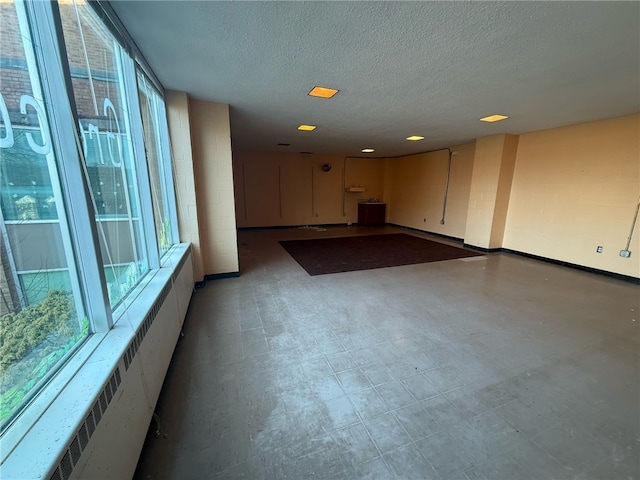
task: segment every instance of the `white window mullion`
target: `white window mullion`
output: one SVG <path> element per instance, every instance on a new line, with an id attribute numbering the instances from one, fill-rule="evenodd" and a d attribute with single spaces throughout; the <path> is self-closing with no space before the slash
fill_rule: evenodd
<path id="1" fill-rule="evenodd" d="M 78 309 L 78 314 L 83 310 L 94 331 L 105 331 L 113 326 L 112 316 L 108 298 L 106 279 L 102 267 L 102 258 L 99 246 L 99 239 L 89 190 L 84 173 L 81 142 L 74 113 L 70 106 L 70 100 L 67 94 L 67 82 L 71 82 L 68 68 L 64 68 L 59 56 L 59 45 L 64 41 L 55 28 L 56 6 L 53 2 L 29 2 L 24 5 L 31 10 L 32 28 L 36 49 L 41 52 L 37 57 L 38 69 L 43 87 L 42 96 L 48 106 L 50 131 L 55 140 L 53 144 L 58 158 L 65 160 L 59 162 L 49 161 L 51 170 L 58 172 L 57 178 L 52 178 L 52 183 L 55 193 L 65 200 L 66 209 L 58 207 L 58 214 L 63 232 L 68 232 L 66 247 L 75 253 L 67 257 L 74 290 L 79 289 L 83 293 L 75 298 L 85 298 L 85 308 Z M 83 280 L 78 283 L 78 277 Z"/>
<path id="2" fill-rule="evenodd" d="M 162 160 L 161 165 L 164 178 L 165 193 L 166 199 L 163 200 L 167 203 L 167 213 L 169 216 L 171 224 L 172 242 L 176 244 L 180 242 L 179 235 L 175 188 L 173 178 L 172 157 L 171 153 L 169 133 L 166 110 L 164 99 L 158 102 L 158 123 L 159 135 L 161 146 L 160 153 Z"/>
<path id="3" fill-rule="evenodd" d="M 127 99 L 127 107 L 128 113 L 125 117 L 128 124 L 129 138 L 132 143 L 133 158 L 132 162 L 135 166 L 136 177 L 134 182 L 140 198 L 139 215 L 144 234 L 150 270 L 160 267 L 159 254 L 159 247 L 154 222 L 152 196 L 144 142 L 144 136 L 134 61 L 130 57 L 121 55 L 120 58 L 122 67 L 121 72 L 122 77 L 120 84 L 129 94 L 121 96 Z"/>
<path id="4" fill-rule="evenodd" d="M 23 0 L 17 0 L 16 9 L 21 36 L 25 39 L 24 50 L 33 97 L 36 104 L 40 105 L 41 110 L 44 111 L 45 99 L 42 91 L 38 72 L 39 68 L 34 53 L 34 49 L 26 47 L 26 39 L 31 38 L 25 6 Z M 58 204 L 56 208 L 59 223 L 61 227 L 60 231 L 67 265 L 71 273 L 77 271 L 72 242 L 69 234 L 68 221 L 65 210 Z M 46 159 L 48 171 L 54 198 L 61 199 L 63 198 L 54 151 L 49 138 L 48 145 L 44 140 L 43 150 L 48 150 L 44 155 Z M 83 296 L 77 275 L 71 274 L 70 278 L 72 294 L 80 323 L 85 315 L 85 310 L 82 300 Z M 51 132 L 46 113 L 39 116 L 41 132 Z M 45 133 L 44 138 L 49 137 Z M 34 36 L 36 30 L 34 27 Z M 38 41 L 33 43 L 37 45 Z"/>

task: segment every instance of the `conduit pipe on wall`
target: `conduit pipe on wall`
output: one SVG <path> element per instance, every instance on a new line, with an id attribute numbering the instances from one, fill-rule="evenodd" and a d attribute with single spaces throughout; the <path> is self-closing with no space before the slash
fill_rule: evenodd
<path id="1" fill-rule="evenodd" d="M 449 154 L 448 161 L 448 165 L 445 186 L 444 198 L 442 218 L 439 224 L 445 224 L 446 209 L 450 177 L 452 156 L 456 156 L 458 153 L 457 151 L 453 151 L 449 148 L 441 148 L 443 149 L 431 150 L 417 153 L 409 155 L 404 155 L 386 158 L 402 158 L 408 156 L 420 155 L 432 153 L 447 150 Z"/>
<path id="2" fill-rule="evenodd" d="M 384 157 L 389 159 L 396 158 L 433 153 L 446 150 L 448 151 L 449 155 L 444 197 L 443 214 L 440 224 L 444 224 L 445 222 L 446 207 L 447 201 L 450 177 L 452 156 L 456 156 L 459 152 L 453 151 L 449 148 L 443 148 L 441 149 L 419 152 L 413 154 L 390 157 Z M 352 159 L 361 158 L 371 159 L 373 157 L 345 157 L 343 162 L 342 185 L 342 216 L 347 216 L 346 207 L 346 181 L 347 159 L 352 158 Z"/>
<path id="3" fill-rule="evenodd" d="M 630 255 L 630 251 L 629 249 L 631 244 L 632 238 L 634 232 L 637 219 L 640 208 L 640 199 L 639 197 L 638 202 L 635 211 L 634 217 L 632 223 L 630 233 L 628 237 L 627 242 L 625 249 L 619 254 L 622 256 L 624 251 L 625 253 L 626 251 L 625 255 L 628 256 Z"/>

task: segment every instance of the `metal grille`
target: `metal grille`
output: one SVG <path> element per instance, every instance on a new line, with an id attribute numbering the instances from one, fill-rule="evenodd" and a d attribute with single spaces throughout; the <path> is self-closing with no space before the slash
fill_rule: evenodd
<path id="1" fill-rule="evenodd" d="M 69 480 L 73 469 L 78 462 L 89 441 L 105 413 L 108 406 L 116 394 L 122 380 L 118 366 L 105 385 L 85 420 L 72 440 L 49 480 Z M 177 276 L 185 260 L 189 256 L 185 256 L 179 265 L 178 272 L 174 274 L 164 287 L 155 303 L 146 316 L 124 354 L 122 359 L 126 370 L 128 370 L 141 344 L 162 306 L 172 287 L 173 281 Z"/>
<path id="2" fill-rule="evenodd" d="M 49 480 L 68 480 L 71 476 L 73 469 L 78 463 L 84 450 L 87 446 L 91 437 L 95 431 L 98 425 L 121 383 L 121 378 L 118 366 L 106 383 L 88 415 L 73 438 Z"/>
<path id="3" fill-rule="evenodd" d="M 158 298 L 146 316 L 128 347 L 123 357 L 125 368 L 127 372 L 144 338 L 149 330 L 162 306 L 172 287 L 172 283 L 170 280 L 163 288 Z"/>

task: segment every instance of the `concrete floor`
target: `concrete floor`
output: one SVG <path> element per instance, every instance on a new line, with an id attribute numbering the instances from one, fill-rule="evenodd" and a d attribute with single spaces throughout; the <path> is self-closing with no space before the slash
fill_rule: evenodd
<path id="1" fill-rule="evenodd" d="M 625 282 L 507 254 L 496 253 L 468 259 L 311 277 L 278 245 L 276 240 L 402 231 L 396 228 L 372 229 L 336 227 L 323 232 L 295 229 L 243 231 L 239 233 L 241 277 L 212 281 L 196 292 L 156 409 L 167 439 L 149 435 L 139 462 L 136 479 L 296 479 L 317 478 L 346 479 L 640 479 L 639 286 Z"/>

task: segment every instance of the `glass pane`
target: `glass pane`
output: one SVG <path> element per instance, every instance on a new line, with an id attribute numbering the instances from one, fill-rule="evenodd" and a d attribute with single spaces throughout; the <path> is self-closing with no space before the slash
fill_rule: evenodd
<path id="1" fill-rule="evenodd" d="M 44 155 L 35 154 L 29 145 L 29 136 L 38 144 L 42 144 L 42 135 L 39 128 L 31 126 L 19 125 L 12 125 L 13 139 L 13 145 L 11 149 L 11 155 L 4 155 L 4 160 L 2 166 L 2 184 L 3 188 L 0 197 L 5 220 L 9 221 L 24 220 L 50 220 L 58 218 L 49 173 Z M 12 102 L 8 95 L 6 101 Z M 25 75 L 28 82 L 28 75 L 25 71 Z"/>
<path id="2" fill-rule="evenodd" d="M 0 2 L 0 121 L 0 416 L 0 427 L 3 431 L 11 420 L 56 370 L 68 353 L 88 335 L 88 321 L 84 316 L 69 234 L 66 228 L 64 200 L 61 195 L 56 158 L 48 125 L 47 108 L 42 98 L 41 87 L 28 26 L 24 14 L 20 19 L 14 2 Z"/>
<path id="3" fill-rule="evenodd" d="M 150 180 L 156 234 L 161 256 L 170 249 L 174 242 L 172 234 L 168 192 L 169 192 L 166 175 L 167 165 L 171 163 L 169 158 L 165 158 L 160 140 L 163 135 L 168 135 L 167 131 L 162 130 L 164 125 L 159 108 L 163 100 L 143 74 L 138 72 L 139 98 L 144 134 L 145 149 Z"/>
<path id="4" fill-rule="evenodd" d="M 60 9 L 85 159 L 86 168 L 94 205 L 111 306 L 115 307 L 139 281 L 148 270 L 148 264 L 142 224 L 140 217 L 140 204 L 132 146 L 126 88 L 124 79 L 123 61 L 131 61 L 90 6 L 82 2 L 60 3 Z"/>

